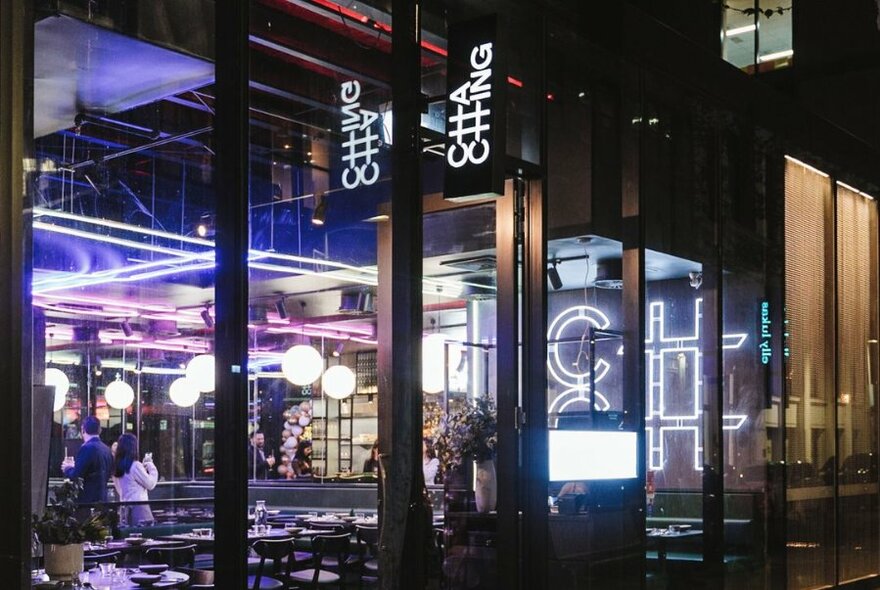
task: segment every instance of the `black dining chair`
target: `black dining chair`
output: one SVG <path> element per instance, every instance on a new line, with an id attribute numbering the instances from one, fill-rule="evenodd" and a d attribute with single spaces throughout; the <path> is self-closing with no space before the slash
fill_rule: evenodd
<path id="1" fill-rule="evenodd" d="M 282 561 L 293 553 L 293 541 L 289 539 L 262 539 L 257 541 L 251 547 L 260 558 L 256 575 L 248 576 L 248 589 L 253 590 L 281 590 L 285 588 L 285 584 L 279 579 L 267 575 L 266 568 L 266 560 L 272 560 L 272 575 L 280 575 Z"/>
<path id="2" fill-rule="evenodd" d="M 84 569 L 87 570 L 93 569 L 100 564 L 112 563 L 118 565 L 121 558 L 121 552 L 117 551 L 109 552 L 97 552 L 92 551 L 88 552 L 84 552 L 83 559 Z"/>
<path id="3" fill-rule="evenodd" d="M 196 545 L 190 545 L 149 548 L 144 554 L 147 561 L 154 564 L 166 564 L 171 568 L 183 567 L 186 566 L 194 568 L 195 564 Z"/>
<path id="4" fill-rule="evenodd" d="M 300 587 L 317 588 L 328 585 L 337 585 L 341 588 L 345 588 L 346 574 L 347 568 L 351 554 L 351 536 L 346 532 L 335 534 L 326 534 L 316 535 L 313 539 L 313 545 L 315 558 L 314 567 L 291 572 L 287 575 L 287 579 L 292 583 Z M 327 561 L 332 561 L 334 566 L 334 572 L 327 565 Z"/>
<path id="5" fill-rule="evenodd" d="M 357 564 L 359 568 L 359 588 L 363 588 L 364 582 L 375 583 L 378 581 L 378 572 L 379 568 L 378 559 L 378 550 L 379 534 L 378 527 L 357 525 L 356 530 L 356 536 L 358 551 L 358 555 Z"/>

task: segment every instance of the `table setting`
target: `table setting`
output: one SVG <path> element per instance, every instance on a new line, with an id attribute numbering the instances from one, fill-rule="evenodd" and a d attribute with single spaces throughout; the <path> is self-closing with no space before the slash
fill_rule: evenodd
<path id="1" fill-rule="evenodd" d="M 114 563 L 102 563 L 96 568 L 79 573 L 73 581 L 66 582 L 50 580 L 43 570 L 32 571 L 32 588 L 36 590 L 51 590 L 65 588 L 75 588 L 95 590 L 135 590 L 141 588 L 175 588 L 183 586 L 189 581 L 189 576 L 185 573 L 169 570 L 167 565 L 160 564 L 146 565 L 136 568 L 118 568 Z"/>

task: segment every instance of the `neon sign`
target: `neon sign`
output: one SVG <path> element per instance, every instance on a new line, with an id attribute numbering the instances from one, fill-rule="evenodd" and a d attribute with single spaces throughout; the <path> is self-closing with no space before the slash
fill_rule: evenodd
<path id="1" fill-rule="evenodd" d="M 759 344 L 758 344 L 762 365 L 769 365 L 772 355 L 771 332 L 770 306 L 768 301 L 761 301 L 760 308 Z"/>
<path id="2" fill-rule="evenodd" d="M 661 301 L 650 302 L 648 308 L 648 322 L 645 346 L 647 377 L 646 430 L 649 470 L 662 470 L 666 457 L 665 439 L 667 434 L 677 432 L 691 433 L 694 445 L 693 468 L 702 471 L 701 421 L 702 405 L 701 351 L 699 345 L 702 316 L 702 297 L 694 300 L 694 318 L 692 332 L 679 335 L 667 335 L 665 302 Z M 596 329 L 607 329 L 611 322 L 601 310 L 592 306 L 578 305 L 565 309 L 553 319 L 548 330 L 548 370 L 550 377 L 566 389 L 549 403 L 548 412 L 560 414 L 574 404 L 581 403 L 589 407 L 590 393 L 590 368 L 579 371 L 577 364 L 568 366 L 562 362 L 559 352 L 560 341 L 567 328 L 578 321 Z M 609 375 L 611 364 L 600 357 L 591 363 L 597 372 L 594 381 L 597 387 L 592 397 L 595 409 L 606 412 L 610 407 L 609 399 L 598 388 L 599 383 Z M 747 333 L 723 334 L 722 349 L 740 349 L 748 338 Z M 737 431 L 747 420 L 746 414 L 723 415 L 723 430 Z M 692 377 L 688 387 L 676 389 L 667 375 L 681 375 L 683 370 Z M 680 408 L 678 412 L 671 410 L 674 406 Z M 622 355 L 622 347 L 616 353 Z"/>

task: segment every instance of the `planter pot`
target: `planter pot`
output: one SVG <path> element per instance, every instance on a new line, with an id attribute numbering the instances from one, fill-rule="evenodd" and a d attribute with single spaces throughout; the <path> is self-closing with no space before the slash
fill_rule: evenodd
<path id="1" fill-rule="evenodd" d="M 58 545 L 47 544 L 43 547 L 45 571 L 51 580 L 76 580 L 78 575 L 83 569 L 83 548 L 82 544 Z"/>
<path id="2" fill-rule="evenodd" d="M 497 499 L 497 481 L 494 460 L 476 462 L 476 473 L 475 496 L 476 510 L 480 513 L 487 513 L 495 510 Z"/>

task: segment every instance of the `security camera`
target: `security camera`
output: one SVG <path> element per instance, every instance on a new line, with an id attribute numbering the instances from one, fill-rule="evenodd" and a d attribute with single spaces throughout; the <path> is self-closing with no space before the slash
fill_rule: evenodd
<path id="1" fill-rule="evenodd" d="M 697 289 L 701 287 L 702 281 L 702 273 L 697 271 L 689 272 L 689 283 L 692 288 Z"/>

